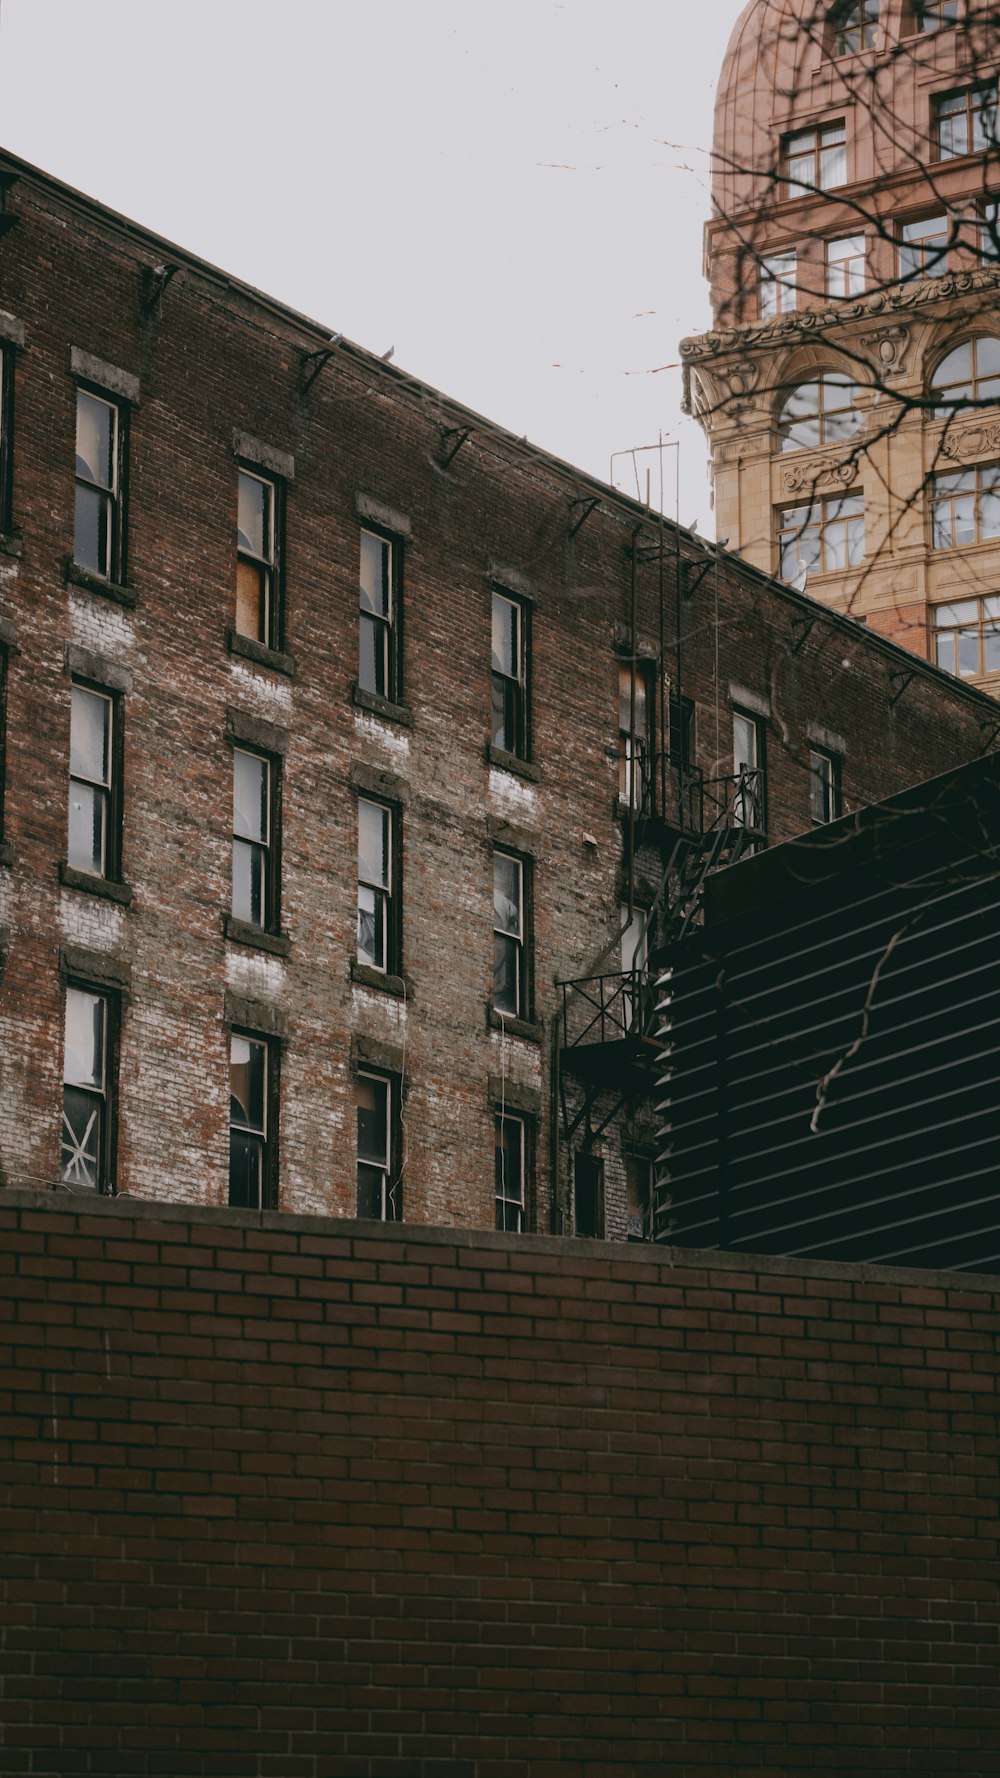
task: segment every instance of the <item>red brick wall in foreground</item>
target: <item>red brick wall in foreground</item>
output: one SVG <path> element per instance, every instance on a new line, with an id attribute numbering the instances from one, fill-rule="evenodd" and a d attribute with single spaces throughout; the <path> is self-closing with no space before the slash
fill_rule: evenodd
<path id="1" fill-rule="evenodd" d="M 0 1199 L 3 1722 L 1 1772 L 288 1778 L 607 1778 L 823 1772 L 996 1775 L 998 1757 L 997 1350 L 1000 1280 L 662 1251 L 112 1202 L 85 1206 L 6 1192 Z"/>

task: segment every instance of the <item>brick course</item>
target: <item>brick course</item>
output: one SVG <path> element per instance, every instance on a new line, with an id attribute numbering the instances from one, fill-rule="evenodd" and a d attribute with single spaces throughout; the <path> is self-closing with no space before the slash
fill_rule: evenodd
<path id="1" fill-rule="evenodd" d="M 0 1456 L 4 1533 L 0 1573 L 5 1676 L 0 1772 L 208 1778 L 699 1778 L 701 1773 L 994 1775 L 1000 1658 L 996 1486 L 1000 1280 L 429 1230 L 401 1231 L 319 1219 L 8 1194 L 0 1202 Z"/>

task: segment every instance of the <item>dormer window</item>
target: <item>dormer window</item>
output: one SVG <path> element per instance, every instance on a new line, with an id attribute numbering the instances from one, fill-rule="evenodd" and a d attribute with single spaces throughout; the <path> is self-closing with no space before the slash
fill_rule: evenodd
<path id="1" fill-rule="evenodd" d="M 859 0 L 854 4 L 842 5 L 834 9 L 832 17 L 833 34 L 832 53 L 837 57 L 860 53 L 875 48 L 880 8 L 879 0 Z"/>

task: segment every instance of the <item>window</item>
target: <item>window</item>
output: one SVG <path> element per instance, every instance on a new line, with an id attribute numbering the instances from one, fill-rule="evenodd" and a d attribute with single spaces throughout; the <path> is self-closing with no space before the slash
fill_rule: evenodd
<path id="1" fill-rule="evenodd" d="M 997 88 L 995 82 L 987 87 L 971 88 L 937 98 L 935 105 L 936 144 L 939 157 L 943 160 L 983 152 L 997 144 Z"/>
<path id="2" fill-rule="evenodd" d="M 669 696 L 669 757 L 674 767 L 689 767 L 693 760 L 694 701 L 671 692 Z"/>
<path id="3" fill-rule="evenodd" d="M 96 877 L 117 879 L 120 868 L 120 801 L 116 793 L 120 774 L 115 769 L 117 762 L 117 713 L 114 698 L 94 688 L 75 683 L 71 689 L 70 770 L 67 862 L 71 868 Z"/>
<path id="4" fill-rule="evenodd" d="M 4 837 L 4 805 L 6 782 L 7 693 L 8 665 L 8 650 L 0 644 L 0 844 Z"/>
<path id="5" fill-rule="evenodd" d="M 955 675 L 972 679 L 1000 671 L 1000 595 L 989 595 L 932 607 L 934 657 L 938 666 Z"/>
<path id="6" fill-rule="evenodd" d="M 795 310 L 797 303 L 797 256 L 794 250 L 763 261 L 760 267 L 759 290 L 759 312 L 761 318 L 770 318 Z"/>
<path id="7" fill-rule="evenodd" d="M 11 427 L 13 376 L 13 353 L 0 343 L 0 534 L 8 531 L 11 520 L 11 486 L 12 474 Z"/>
<path id="8" fill-rule="evenodd" d="M 841 796 L 840 791 L 841 765 L 840 756 L 815 748 L 810 750 L 809 762 L 810 778 L 810 811 L 813 825 L 823 825 L 837 819 L 841 812 Z"/>
<path id="9" fill-rule="evenodd" d="M 650 777 L 652 697 L 648 664 L 638 663 L 619 663 L 619 739 L 618 743 L 619 769 L 618 793 L 621 801 L 637 811 L 643 809 L 645 792 Z"/>
<path id="10" fill-rule="evenodd" d="M 925 33 L 932 33 L 957 22 L 959 0 L 916 0 L 914 8 L 916 30 Z"/>
<path id="11" fill-rule="evenodd" d="M 526 650 L 526 611 L 519 602 L 494 591 L 492 598 L 492 721 L 491 734 L 493 746 L 520 759 L 528 757 Z"/>
<path id="12" fill-rule="evenodd" d="M 819 573 L 837 572 L 860 565 L 865 553 L 864 496 L 857 494 L 830 497 L 805 505 L 782 509 L 779 513 L 780 576 L 790 582 L 805 569 Z"/>
<path id="13" fill-rule="evenodd" d="M 124 415 L 118 404 L 81 387 L 77 392 L 74 557 L 75 565 L 106 579 L 120 581 L 124 576 L 124 537 L 122 492 L 124 455 Z"/>
<path id="14" fill-rule="evenodd" d="M 358 803 L 358 883 L 357 960 L 380 972 L 396 974 L 400 967 L 399 924 L 399 901 L 395 880 L 396 831 L 398 820 L 394 809 L 360 797 Z"/>
<path id="15" fill-rule="evenodd" d="M 960 547 L 1000 535 L 1000 465 L 994 464 L 935 475 L 931 483 L 932 544 L 935 549 Z"/>
<path id="16" fill-rule="evenodd" d="M 70 984 L 66 990 L 60 1179 L 70 1187 L 107 1193 L 113 1189 L 111 1080 L 112 1074 L 113 1003 L 110 996 L 85 986 Z"/>
<path id="17" fill-rule="evenodd" d="M 525 866 L 522 860 L 504 851 L 495 850 L 493 856 L 494 975 L 492 1005 L 497 1012 L 516 1017 L 527 1017 L 527 982 L 524 891 Z"/>
<path id="18" fill-rule="evenodd" d="M 574 1231 L 577 1237 L 604 1239 L 604 1168 L 602 1159 L 589 1154 L 576 1154 L 574 1164 Z"/>
<path id="19" fill-rule="evenodd" d="M 834 9 L 834 31 L 832 49 L 834 56 L 854 54 L 874 48 L 877 34 L 879 14 L 879 0 L 859 0 L 859 3 L 843 5 Z"/>
<path id="20" fill-rule="evenodd" d="M 269 758 L 236 747 L 233 755 L 232 915 L 235 919 L 271 932 L 278 931 L 278 861 L 275 837 L 275 804 L 276 766 Z"/>
<path id="21" fill-rule="evenodd" d="M 863 234 L 855 234 L 826 242 L 827 279 L 827 293 L 833 300 L 843 300 L 863 293 L 865 286 L 865 238 Z"/>
<path id="22" fill-rule="evenodd" d="M 993 262 L 1000 258 L 1000 203 L 995 199 L 988 199 L 980 207 L 977 235 L 977 255 L 982 261 Z"/>
<path id="23" fill-rule="evenodd" d="M 640 1242 L 649 1238 L 651 1208 L 653 1197 L 653 1178 L 654 1168 L 652 1160 L 646 1156 L 632 1154 L 625 1157 L 626 1179 L 626 1229 L 628 1242 Z"/>
<path id="24" fill-rule="evenodd" d="M 360 1072 L 357 1081 L 357 1213 L 359 1217 L 385 1221 L 402 1221 L 402 1196 L 397 1155 L 399 1148 L 398 1077 L 374 1073 Z"/>
<path id="25" fill-rule="evenodd" d="M 942 275 L 947 269 L 948 250 L 951 238 L 951 225 L 946 215 L 939 214 L 903 224 L 899 247 L 899 274 L 901 281 L 917 277 Z"/>
<path id="26" fill-rule="evenodd" d="M 527 1130 L 525 1117 L 505 1111 L 495 1114 L 495 1227 L 497 1231 L 522 1233 L 526 1225 Z"/>
<path id="27" fill-rule="evenodd" d="M 276 482 L 241 468 L 238 479 L 236 633 L 273 650 L 280 648 L 279 521 L 279 490 Z"/>
<path id="28" fill-rule="evenodd" d="M 757 718 L 741 710 L 733 710 L 733 740 L 735 792 L 733 810 L 736 825 L 762 835 L 766 831 L 765 790 L 765 739 L 763 723 Z"/>
<path id="29" fill-rule="evenodd" d="M 852 379 L 842 373 L 820 372 L 816 377 L 799 385 L 791 391 L 780 413 L 778 425 L 782 452 L 827 446 L 853 438 L 861 429 L 862 415 L 856 405 L 859 389 Z"/>
<path id="30" fill-rule="evenodd" d="M 844 122 L 840 121 L 825 126 L 795 132 L 784 139 L 784 169 L 788 197 L 796 197 L 842 185 L 847 182 L 846 134 Z"/>
<path id="31" fill-rule="evenodd" d="M 359 683 L 361 689 L 391 701 L 397 701 L 401 695 L 399 605 L 401 546 L 397 541 L 367 530 L 360 532 L 360 636 Z"/>
<path id="32" fill-rule="evenodd" d="M 622 1028 L 626 1032 L 634 1028 L 645 1029 L 650 996 L 646 975 L 648 967 L 649 917 L 647 909 L 634 907 L 631 914 L 626 903 L 620 906 L 621 936 L 621 968 L 623 977 L 631 978 L 624 983 L 622 1005 Z"/>
<path id="33" fill-rule="evenodd" d="M 273 1181 L 275 1159 L 274 1129 L 276 1122 L 276 1068 L 272 1046 L 263 1038 L 234 1031 L 230 1040 L 230 1136 L 229 1203 L 232 1208 L 265 1209 L 277 1204 Z"/>
<path id="34" fill-rule="evenodd" d="M 945 418 L 966 404 L 1000 402 L 1000 338 L 993 336 L 981 336 L 966 342 L 951 351 L 939 364 L 931 379 L 932 391 L 942 399 L 935 410 L 935 417 Z"/>

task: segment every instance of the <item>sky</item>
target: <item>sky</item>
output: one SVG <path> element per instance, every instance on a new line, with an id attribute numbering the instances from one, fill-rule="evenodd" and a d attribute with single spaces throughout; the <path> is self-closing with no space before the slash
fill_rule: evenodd
<path id="1" fill-rule="evenodd" d="M 701 271 L 714 83 L 741 0 L 634 0 L 616 11 L 598 0 L 293 0 L 0 0 L 3 147 L 372 351 L 494 421 L 633 494 L 660 501 L 660 452 L 611 458 L 663 438 L 664 509 L 714 535 L 705 444 L 698 426 L 682 416 L 678 340 L 709 325 L 707 290 Z"/>

